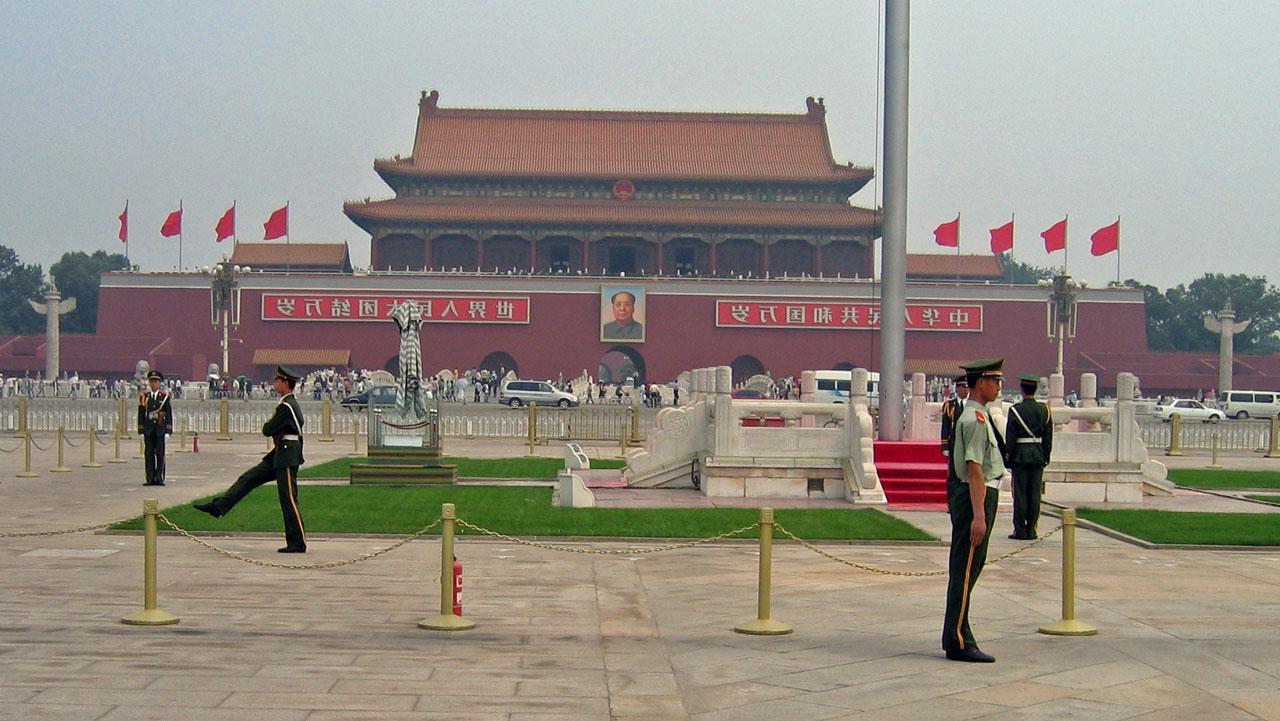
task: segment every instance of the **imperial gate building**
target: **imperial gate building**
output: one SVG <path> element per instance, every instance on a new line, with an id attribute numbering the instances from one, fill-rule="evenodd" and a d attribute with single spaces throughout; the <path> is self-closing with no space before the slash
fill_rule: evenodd
<path id="1" fill-rule="evenodd" d="M 392 197 L 346 202 L 341 210 L 370 236 L 371 268 L 352 268 L 343 244 L 239 244 L 231 261 L 254 269 L 239 275 L 240 318 L 229 343 L 229 372 L 263 378 L 276 363 L 315 368 L 394 368 L 398 338 L 386 316 L 396 301 L 413 298 L 423 306 L 423 369 L 511 369 L 524 377 L 591 376 L 665 383 L 690 368 L 730 364 L 737 380 L 761 371 L 784 377 L 810 368 L 877 367 L 879 313 L 874 244 L 880 233 L 878 213 L 848 202 L 873 176 L 871 169 L 837 161 L 832 155 L 823 100 L 809 98 L 803 112 L 762 114 L 475 109 L 442 107 L 436 91 L 422 94 L 410 155 L 373 161 Z M 906 371 L 951 377 L 966 358 L 1001 354 L 1009 372 L 1051 373 L 1057 351 L 1046 335 L 1047 293 L 1038 287 L 1002 285 L 1000 263 L 992 256 L 915 255 L 908 258 Z M 210 277 L 199 273 L 112 273 L 102 276 L 97 335 L 62 337 L 63 367 L 86 376 L 128 376 L 139 358 L 173 375 L 198 379 L 221 355 L 221 335 L 209 323 Z M 1075 334 L 1065 355 L 1069 389 L 1081 372 L 1096 372 L 1104 390 L 1121 370 L 1138 372 L 1148 392 L 1214 386 L 1216 370 L 1206 358 L 1147 352 L 1142 291 L 1123 287 L 1079 290 Z M 0 338 L 0 369 L 9 374 L 43 368 L 40 338 Z M 1237 386 L 1275 386 L 1280 368 L 1237 356 Z M 611 335 L 611 300 L 630 295 L 635 310 L 625 335 Z M 145 328 L 135 322 L 138 307 L 149 309 Z"/>

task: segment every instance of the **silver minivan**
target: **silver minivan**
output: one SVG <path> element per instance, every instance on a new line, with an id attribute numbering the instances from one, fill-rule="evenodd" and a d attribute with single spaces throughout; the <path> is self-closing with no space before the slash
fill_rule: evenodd
<path id="1" fill-rule="evenodd" d="M 510 380 L 503 383 L 500 389 L 498 399 L 500 403 L 515 407 L 519 407 L 523 405 L 550 405 L 562 407 L 575 407 L 579 405 L 579 400 L 575 395 L 557 390 L 550 383 L 543 381 L 519 380 Z"/>
<path id="2" fill-rule="evenodd" d="M 1269 418 L 1280 413 L 1280 395 L 1274 392 L 1254 391 L 1233 391 L 1219 393 L 1217 406 L 1228 417 L 1239 419 L 1250 418 Z"/>

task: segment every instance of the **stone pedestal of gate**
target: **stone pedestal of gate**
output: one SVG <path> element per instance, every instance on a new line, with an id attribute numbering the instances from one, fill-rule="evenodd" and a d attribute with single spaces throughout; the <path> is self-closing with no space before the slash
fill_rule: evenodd
<path id="1" fill-rule="evenodd" d="M 366 463 L 351 464 L 349 479 L 352 485 L 363 484 L 403 485 L 416 484 L 451 484 L 456 482 L 456 465 L 441 463 L 442 449 L 439 428 L 439 401 L 434 401 L 429 406 L 427 419 L 399 416 L 394 407 L 378 408 L 370 407 L 368 414 Z"/>

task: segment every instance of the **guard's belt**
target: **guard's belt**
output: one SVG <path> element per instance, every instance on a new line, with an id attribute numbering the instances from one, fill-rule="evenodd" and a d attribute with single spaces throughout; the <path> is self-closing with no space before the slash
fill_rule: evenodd
<path id="1" fill-rule="evenodd" d="M 281 440 L 290 441 L 301 441 L 301 436 L 294 434 L 287 434 L 281 436 Z"/>
<path id="2" fill-rule="evenodd" d="M 1040 443 L 1041 439 L 1037 437 L 1033 437 L 1029 438 L 1018 438 L 1015 443 L 1022 444 L 1027 444 Z"/>

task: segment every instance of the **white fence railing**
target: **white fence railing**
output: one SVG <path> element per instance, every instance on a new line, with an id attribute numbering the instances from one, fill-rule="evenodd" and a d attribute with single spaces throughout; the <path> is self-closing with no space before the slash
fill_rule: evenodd
<path id="1" fill-rule="evenodd" d="M 537 412 L 537 435 L 539 439 L 570 440 L 618 440 L 623 432 L 630 430 L 630 408 L 621 404 L 563 409 L 540 407 Z M 102 431 L 115 430 L 121 419 L 119 400 L 34 398 L 27 401 L 26 415 L 27 427 L 33 431 L 54 431 L 61 427 L 68 431 L 85 431 L 92 427 Z M 448 437 L 528 438 L 528 409 L 513 409 L 495 404 L 441 404 L 440 433 Z M 174 400 L 173 405 L 177 425 L 174 429 L 210 435 L 220 432 L 221 400 Z M 263 424 L 273 411 L 275 401 L 271 399 L 228 401 L 228 430 L 232 435 L 259 434 Z M 335 403 L 331 415 L 331 432 L 336 435 L 351 435 L 359 418 L 361 433 L 366 431 L 365 413 L 349 412 Z M 19 427 L 19 403 L 17 398 L 0 399 L 0 430 L 12 431 Z M 322 402 L 302 400 L 308 435 L 321 434 Z M 652 426 L 656 411 L 637 406 L 637 441 L 645 438 Z M 123 429 L 128 436 L 136 431 L 136 405 L 133 398 L 125 398 L 123 406 Z"/>
<path id="2" fill-rule="evenodd" d="M 1214 435 L 1218 435 L 1220 451 L 1266 451 L 1269 442 L 1270 422 L 1265 420 L 1226 420 L 1215 423 L 1182 420 L 1180 445 L 1184 449 L 1211 450 Z M 1170 445 L 1171 424 L 1151 418 L 1144 418 L 1139 421 L 1143 440 L 1154 453 Z"/>

